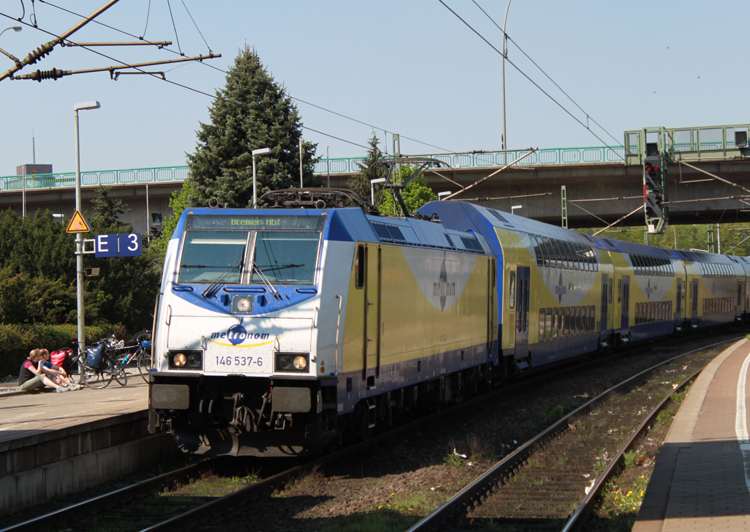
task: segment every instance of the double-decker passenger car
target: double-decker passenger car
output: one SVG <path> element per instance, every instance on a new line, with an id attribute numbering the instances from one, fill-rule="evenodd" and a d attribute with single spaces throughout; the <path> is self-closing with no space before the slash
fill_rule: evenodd
<path id="1" fill-rule="evenodd" d="M 439 216 L 442 224 L 454 230 L 470 231 L 483 235 L 498 264 L 498 301 L 502 301 L 497 326 L 506 373 L 540 366 L 563 359 L 606 348 L 699 328 L 733 323 L 746 317 L 748 307 L 747 290 L 749 264 L 746 258 L 690 251 L 672 250 L 592 236 L 461 201 L 430 202 L 418 210 L 422 215 Z"/>

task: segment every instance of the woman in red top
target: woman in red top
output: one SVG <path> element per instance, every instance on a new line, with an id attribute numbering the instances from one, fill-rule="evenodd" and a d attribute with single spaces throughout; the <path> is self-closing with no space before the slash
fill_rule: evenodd
<path id="1" fill-rule="evenodd" d="M 34 349 L 22 366 L 19 375 L 19 383 L 21 390 L 30 391 L 45 386 L 56 389 L 57 393 L 67 391 L 69 389 L 59 386 L 46 376 L 38 363 L 41 357 L 41 353 L 38 349 Z"/>

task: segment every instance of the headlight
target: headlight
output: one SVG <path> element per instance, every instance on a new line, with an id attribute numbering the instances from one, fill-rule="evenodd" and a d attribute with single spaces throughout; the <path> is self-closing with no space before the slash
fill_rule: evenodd
<path id="1" fill-rule="evenodd" d="M 233 314 L 248 314 L 252 313 L 254 305 L 254 296 L 250 295 L 236 295 L 236 294 L 232 296 L 231 303 L 231 308 L 230 312 Z"/>
<path id="2" fill-rule="evenodd" d="M 181 351 L 170 351 L 168 356 L 170 369 L 198 370 L 202 369 L 202 358 L 203 354 L 202 351 L 196 350 L 185 350 Z"/>
<path id="3" fill-rule="evenodd" d="M 305 373 L 309 372 L 309 353 L 287 353 L 277 352 L 275 356 L 275 371 L 280 372 Z"/>

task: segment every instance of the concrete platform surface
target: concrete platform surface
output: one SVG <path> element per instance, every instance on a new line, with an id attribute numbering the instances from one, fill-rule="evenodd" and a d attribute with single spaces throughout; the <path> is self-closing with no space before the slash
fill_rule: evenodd
<path id="1" fill-rule="evenodd" d="M 107 388 L 101 389 L 84 388 L 80 390 L 62 393 L 49 392 L 10 394 L 0 394 L 0 443 L 23 438 L 45 432 L 54 431 L 122 414 L 128 414 L 148 409 L 148 386 L 138 374 L 129 376 L 127 386 L 123 387 L 113 381 Z"/>
<path id="2" fill-rule="evenodd" d="M 742 339 L 724 351 L 710 363 L 696 380 L 680 408 L 660 452 L 633 531 L 640 532 L 732 531 L 750 531 L 750 440 L 748 434 L 747 400 L 748 396 L 747 370 L 750 363 L 750 342 Z"/>

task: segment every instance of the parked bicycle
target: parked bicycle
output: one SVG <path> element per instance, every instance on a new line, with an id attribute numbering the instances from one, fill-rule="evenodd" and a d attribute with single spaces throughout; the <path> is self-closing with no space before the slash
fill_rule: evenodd
<path id="1" fill-rule="evenodd" d="M 151 351 L 151 331 L 144 330 L 134 335 L 135 346 L 122 347 L 117 350 L 125 349 L 131 350 L 135 347 L 135 352 L 122 353 L 116 357 L 119 366 L 123 368 L 131 367 L 135 365 L 144 381 L 149 383 L 149 372 L 152 366 Z"/>
<path id="2" fill-rule="evenodd" d="M 87 348 L 85 354 L 80 352 L 76 343 L 74 345 L 76 354 L 71 356 L 71 360 L 69 374 L 80 384 L 97 389 L 106 388 L 114 379 L 124 387 L 127 383 L 127 374 L 125 370 L 116 360 L 115 351 L 120 345 L 113 335 L 112 337 L 99 340 L 96 344 Z"/>

